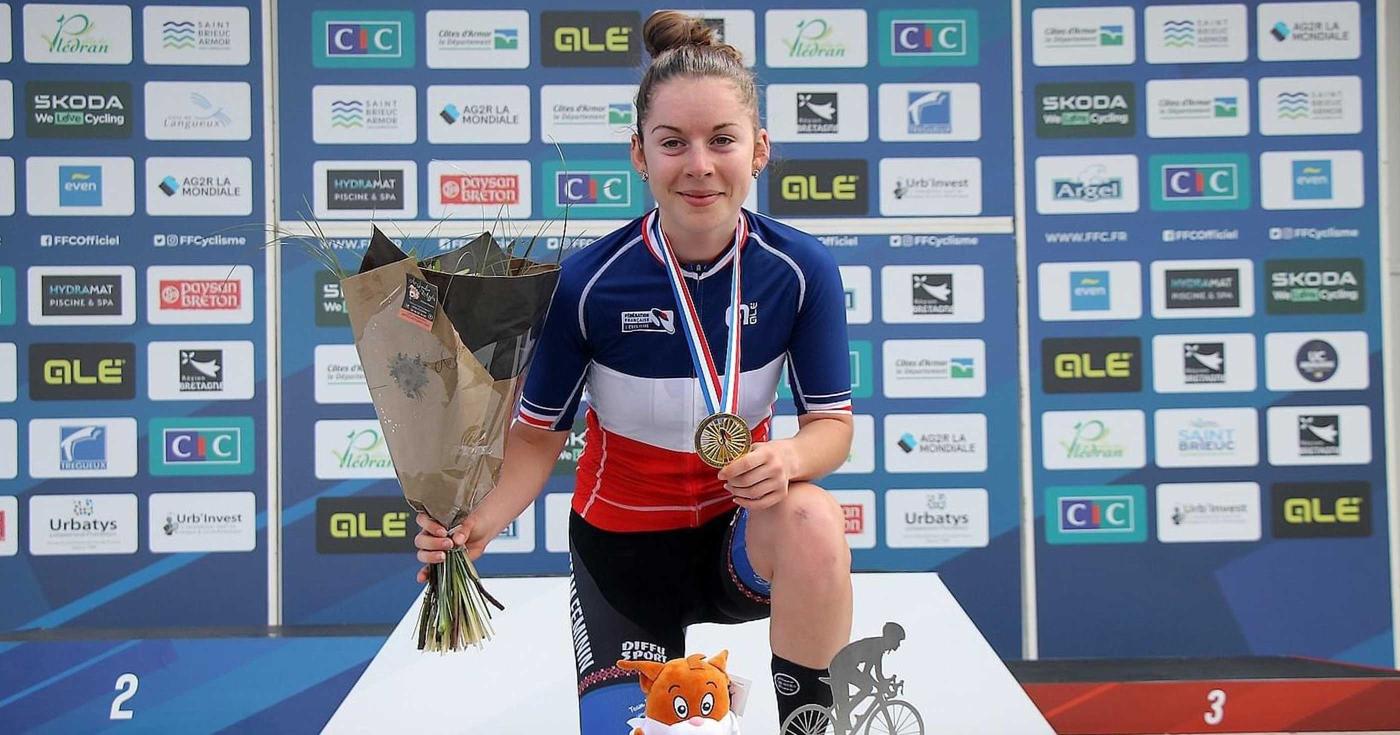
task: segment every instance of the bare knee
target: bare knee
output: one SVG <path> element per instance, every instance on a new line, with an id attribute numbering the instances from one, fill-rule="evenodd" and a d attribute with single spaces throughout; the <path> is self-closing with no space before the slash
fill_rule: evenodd
<path id="1" fill-rule="evenodd" d="M 823 576 L 850 573 L 850 552 L 846 541 L 844 513 L 835 499 L 819 487 L 810 483 L 795 483 L 782 503 L 771 509 L 775 514 L 776 566 L 780 569 L 806 576 Z"/>

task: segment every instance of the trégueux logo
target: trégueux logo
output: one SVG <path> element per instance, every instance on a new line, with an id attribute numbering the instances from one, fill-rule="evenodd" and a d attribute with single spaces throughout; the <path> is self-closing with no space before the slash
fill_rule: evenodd
<path id="1" fill-rule="evenodd" d="M 410 510 L 402 497 L 366 497 L 318 498 L 316 504 L 316 552 L 323 554 L 354 553 L 405 553 L 413 551 Z"/>
<path id="2" fill-rule="evenodd" d="M 546 11 L 541 13 L 541 61 L 545 67 L 634 67 L 640 63 L 640 13 L 633 11 Z"/>
<path id="3" fill-rule="evenodd" d="M 29 346 L 29 392 L 31 400 L 114 400 L 134 398 L 136 369 L 133 343 L 42 343 Z"/>
<path id="4" fill-rule="evenodd" d="M 1272 486 L 1272 531 L 1275 538 L 1366 537 L 1371 535 L 1370 483 L 1358 481 L 1321 483 L 1277 483 Z"/>
<path id="5" fill-rule="evenodd" d="M 1041 347 L 1042 380 L 1044 393 L 1052 393 L 1140 392 L 1142 383 L 1142 358 L 1141 341 L 1138 337 L 1082 338 L 1051 338 L 1042 340 Z"/>
<path id="6" fill-rule="evenodd" d="M 869 183 L 868 162 L 863 159 L 832 159 L 828 160 L 789 160 L 769 174 L 769 207 L 774 215 L 866 215 L 869 203 Z"/>

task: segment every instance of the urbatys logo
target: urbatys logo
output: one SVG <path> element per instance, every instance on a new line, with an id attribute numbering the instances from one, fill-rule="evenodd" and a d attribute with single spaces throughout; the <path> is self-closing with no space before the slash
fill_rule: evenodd
<path id="1" fill-rule="evenodd" d="M 541 63 L 547 67 L 606 67 L 611 66 L 634 67 L 640 62 L 640 13 L 633 11 L 545 11 L 540 14 Z"/>
<path id="2" fill-rule="evenodd" d="M 131 112 L 133 108 L 131 85 L 125 82 L 30 82 L 25 85 L 27 109 L 27 134 L 33 138 L 130 138 L 132 130 Z"/>
<path id="3" fill-rule="evenodd" d="M 769 209 L 776 215 L 866 215 L 869 205 L 869 183 L 868 162 L 863 159 L 833 159 L 829 160 L 791 160 L 782 163 L 781 169 L 769 174 Z"/>
<path id="4" fill-rule="evenodd" d="M 29 347 L 29 396 L 31 400 L 110 400 L 134 398 L 136 367 L 133 343 L 71 343 L 67 344 L 39 343 Z"/>

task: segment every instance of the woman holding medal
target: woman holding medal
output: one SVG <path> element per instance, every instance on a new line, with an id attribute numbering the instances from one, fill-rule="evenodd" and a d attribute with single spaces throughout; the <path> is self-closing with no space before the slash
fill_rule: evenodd
<path id="1" fill-rule="evenodd" d="M 851 620 L 850 557 L 840 505 L 812 482 L 840 466 L 849 452 L 852 428 L 844 295 L 837 267 L 823 245 L 811 236 L 740 207 L 771 152 L 767 132 L 760 127 L 755 81 L 735 48 L 717 41 L 702 22 L 673 10 L 650 17 L 642 33 L 652 60 L 639 86 L 631 160 L 657 201 L 658 208 L 566 259 L 511 432 L 498 485 L 462 525 L 450 532 L 420 513 L 417 558 L 426 564 L 442 561 L 445 549 L 465 545 L 473 559 L 540 494 L 562 449 L 586 388 L 589 403 L 584 453 L 579 462 L 570 521 L 573 626 L 583 735 L 618 733 L 644 700 L 633 673 L 616 668 L 617 659 L 667 660 L 683 656 L 685 626 L 700 622 L 737 623 L 771 616 L 772 667 L 781 720 L 802 704 L 831 705 L 831 691 L 820 680 L 832 658 L 849 640 Z M 775 390 L 786 368 L 798 414 L 799 431 L 791 439 L 769 440 Z"/>

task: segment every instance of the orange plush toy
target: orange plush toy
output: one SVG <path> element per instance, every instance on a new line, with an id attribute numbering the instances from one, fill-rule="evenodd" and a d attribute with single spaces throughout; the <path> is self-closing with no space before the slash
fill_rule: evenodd
<path id="1" fill-rule="evenodd" d="M 675 659 L 663 664 L 655 662 L 623 660 L 618 662 L 619 668 L 640 672 L 641 689 L 647 694 L 645 716 L 628 722 L 633 728 L 631 735 L 740 735 L 737 719 L 730 709 L 729 678 L 725 670 L 727 651 L 722 651 L 707 662 L 702 654 L 695 654 L 683 659 Z"/>

